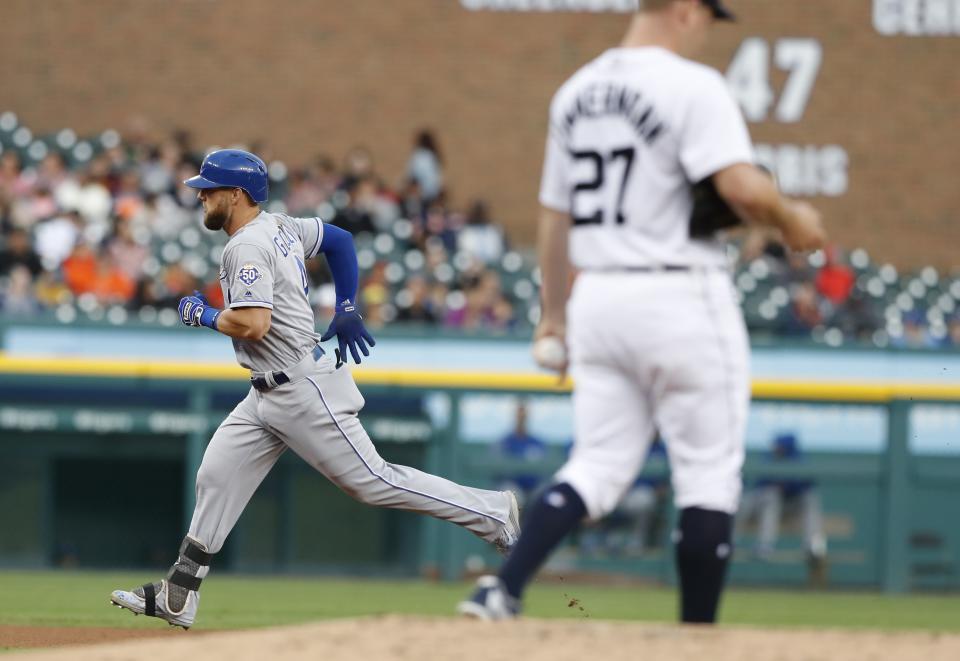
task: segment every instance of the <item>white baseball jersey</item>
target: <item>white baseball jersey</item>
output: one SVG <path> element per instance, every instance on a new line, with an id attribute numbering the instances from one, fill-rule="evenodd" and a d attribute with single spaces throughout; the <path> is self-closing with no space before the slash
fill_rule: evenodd
<path id="1" fill-rule="evenodd" d="M 689 238 L 689 221 L 692 209 L 691 185 L 732 164 L 753 162 L 751 142 L 745 122 L 720 73 L 661 48 L 612 48 L 576 72 L 553 97 L 540 197 L 541 205 L 570 214 L 574 221 L 570 249 L 572 263 L 580 269 L 611 269 L 655 265 L 705 266 L 726 264 L 720 241 Z"/>
<path id="2" fill-rule="evenodd" d="M 547 207 L 570 214 L 573 224 L 569 246 L 570 259 L 580 271 L 567 307 L 567 342 L 575 387 L 573 396 L 575 440 L 571 456 L 556 476 L 577 490 L 593 519 L 611 512 L 641 471 L 651 438 L 658 432 L 666 441 L 676 508 L 698 507 L 728 513 L 736 512 L 741 488 L 740 471 L 744 456 L 743 437 L 749 401 L 749 343 L 729 271 L 719 239 L 691 239 L 692 186 L 729 165 L 752 162 L 752 150 L 745 123 L 720 74 L 661 48 L 611 49 L 573 75 L 558 91 L 552 103 L 540 202 Z M 652 266 L 681 267 L 670 269 L 643 269 Z"/>
<path id="3" fill-rule="evenodd" d="M 272 310 L 270 329 L 261 341 L 233 340 L 238 362 L 243 367 L 257 371 L 273 371 L 295 364 L 318 344 L 319 336 L 315 331 L 315 319 L 308 298 L 309 283 L 304 262 L 318 254 L 323 235 L 323 225 L 319 218 L 295 218 L 281 214 L 261 212 L 255 219 L 243 227 L 230 238 L 222 254 L 220 280 L 226 307 L 232 309 L 247 307 L 265 307 Z"/>

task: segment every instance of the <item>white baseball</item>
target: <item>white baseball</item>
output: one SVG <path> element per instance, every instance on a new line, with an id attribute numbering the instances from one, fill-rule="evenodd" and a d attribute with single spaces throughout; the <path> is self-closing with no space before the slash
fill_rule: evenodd
<path id="1" fill-rule="evenodd" d="M 567 353 L 565 344 L 560 338 L 553 336 L 544 336 L 533 343 L 532 350 L 533 358 L 539 366 L 549 370 L 558 371 L 563 370 L 567 362 Z"/>

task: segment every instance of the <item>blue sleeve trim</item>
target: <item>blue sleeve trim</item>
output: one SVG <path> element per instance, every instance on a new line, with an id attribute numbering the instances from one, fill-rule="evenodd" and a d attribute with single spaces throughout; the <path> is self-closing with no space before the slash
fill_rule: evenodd
<path id="1" fill-rule="evenodd" d="M 313 219 L 317 222 L 318 228 L 318 234 L 316 242 L 314 248 L 308 256 L 311 258 L 316 256 L 320 252 L 321 246 L 321 241 L 325 233 L 321 221 L 318 217 Z"/>

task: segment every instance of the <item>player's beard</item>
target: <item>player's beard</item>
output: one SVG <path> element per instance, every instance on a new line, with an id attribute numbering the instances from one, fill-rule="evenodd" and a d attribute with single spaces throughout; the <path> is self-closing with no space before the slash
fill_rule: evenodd
<path id="1" fill-rule="evenodd" d="M 206 228 L 215 231 L 221 230 L 229 218 L 228 210 L 225 204 L 221 204 L 206 211 L 204 217 L 203 222 Z"/>

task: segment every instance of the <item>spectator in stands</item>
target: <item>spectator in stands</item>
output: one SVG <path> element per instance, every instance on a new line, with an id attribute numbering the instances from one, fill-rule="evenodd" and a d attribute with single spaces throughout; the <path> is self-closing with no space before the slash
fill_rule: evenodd
<path id="1" fill-rule="evenodd" d="M 97 256 L 89 244 L 82 242 L 76 245 L 69 256 L 62 261 L 62 270 L 65 282 L 75 296 L 93 292 L 98 272 Z"/>
<path id="2" fill-rule="evenodd" d="M 372 176 L 366 176 L 359 179 L 351 195 L 351 206 L 370 219 L 374 232 L 389 232 L 392 224 L 399 216 L 399 210 L 397 204 L 386 194 L 381 190 L 379 182 Z"/>
<path id="3" fill-rule="evenodd" d="M 947 337 L 949 338 L 950 345 L 956 348 L 960 348 L 960 312 L 959 312 L 952 315 L 948 321 L 948 333 Z"/>
<path id="4" fill-rule="evenodd" d="M 497 329 L 505 329 L 512 319 L 512 313 L 509 319 L 504 319 L 502 305 L 499 316 L 497 308 L 503 298 L 500 288 L 500 280 L 496 273 L 489 271 L 484 271 L 475 284 L 468 285 L 465 289 L 462 305 L 448 309 L 445 319 L 445 325 L 466 330 Z"/>
<path id="5" fill-rule="evenodd" d="M 417 182 L 422 197 L 428 205 L 439 198 L 444 191 L 443 159 L 435 136 L 430 130 L 425 129 L 418 132 L 414 139 L 414 149 L 408 160 L 406 171 L 406 180 Z"/>
<path id="6" fill-rule="evenodd" d="M 441 323 L 445 316 L 448 305 L 448 299 L 451 293 L 449 287 L 442 282 L 435 282 L 430 285 L 429 300 L 429 304 L 432 310 L 434 310 L 437 317 L 437 323 Z"/>
<path id="7" fill-rule="evenodd" d="M 419 275 L 413 275 L 407 279 L 406 285 L 397 295 L 398 310 L 396 320 L 400 322 L 428 324 L 436 324 L 440 316 L 430 295 L 430 290 L 426 279 Z"/>
<path id="8" fill-rule="evenodd" d="M 13 196 L 7 191 L 0 187 L 0 238 L 7 233 L 13 228 L 12 215 L 12 210 Z"/>
<path id="9" fill-rule="evenodd" d="M 75 246 L 81 237 L 81 231 L 84 226 L 83 221 L 78 213 L 74 211 L 68 213 L 51 217 L 37 225 L 35 232 L 35 248 L 44 268 L 50 270 L 56 270 L 61 264 L 73 251 Z"/>
<path id="10" fill-rule="evenodd" d="M 435 201 L 427 207 L 420 231 L 421 240 L 420 245 L 424 245 L 432 240 L 439 240 L 448 254 L 456 253 L 457 246 L 457 237 L 454 229 L 449 221 L 448 212 L 442 203 Z"/>
<path id="11" fill-rule="evenodd" d="M 94 160 L 89 169 L 81 175 L 79 182 L 79 188 L 71 192 L 70 196 L 63 195 L 62 208 L 77 210 L 85 222 L 85 226 L 95 228 L 96 236 L 85 235 L 88 240 L 98 241 L 104 237 L 109 227 L 109 216 L 113 206 L 113 199 L 111 195 L 112 185 L 109 161 L 101 157 Z"/>
<path id="12" fill-rule="evenodd" d="M 132 228 L 132 222 L 122 218 L 115 218 L 115 235 L 108 241 L 105 252 L 110 258 L 131 281 L 136 282 L 143 276 L 144 263 L 149 255 L 149 250 L 134 239 Z"/>
<path id="13" fill-rule="evenodd" d="M 150 158 L 139 166 L 139 178 L 142 182 L 142 193 L 157 195 L 172 192 L 175 188 L 175 173 L 178 166 L 184 159 L 183 152 L 175 140 L 171 139 L 165 142 L 161 146 L 150 148 Z"/>
<path id="14" fill-rule="evenodd" d="M 512 302 L 503 294 L 499 292 L 493 306 L 492 323 L 493 328 L 499 330 L 512 330 L 516 326 L 518 321 L 515 308 Z"/>
<path id="15" fill-rule="evenodd" d="M 540 463 L 545 454 L 546 447 L 543 441 L 529 433 L 527 424 L 528 410 L 526 403 L 522 401 L 516 405 L 514 429 L 497 444 L 496 449 L 499 456 L 524 464 L 535 465 Z M 521 506 L 525 503 L 538 487 L 542 479 L 536 472 L 518 465 L 515 470 L 497 476 L 498 489 L 514 491 Z"/>
<path id="16" fill-rule="evenodd" d="M 816 276 L 816 271 L 811 265 L 808 256 L 802 253 L 795 253 L 791 252 L 786 254 L 787 271 L 785 275 L 785 283 L 791 286 L 813 283 Z"/>
<path id="17" fill-rule="evenodd" d="M 817 273 L 815 280 L 817 292 L 836 307 L 845 303 L 851 294 L 855 281 L 855 276 L 851 268 L 842 263 L 838 258 L 837 249 L 832 246 L 823 250 L 825 260 L 824 264 Z"/>
<path id="18" fill-rule="evenodd" d="M 138 170 L 131 168 L 119 174 L 113 193 L 114 209 L 117 214 L 127 216 L 133 216 L 137 214 L 143 205 L 143 183 Z"/>
<path id="19" fill-rule="evenodd" d="M 74 298 L 69 289 L 63 283 L 58 272 L 43 270 L 40 274 L 36 281 L 34 288 L 34 293 L 39 304 L 45 307 L 50 308 L 59 305 L 68 303 Z"/>
<path id="20" fill-rule="evenodd" d="M 802 283 L 794 286 L 793 291 L 792 302 L 782 320 L 779 332 L 785 336 L 809 336 L 811 331 L 823 323 L 823 314 L 820 307 L 816 288 L 810 283 Z"/>
<path id="21" fill-rule="evenodd" d="M 179 263 L 174 263 L 166 267 L 162 273 L 160 281 L 162 285 L 156 292 L 156 304 L 161 307 L 176 308 L 181 298 L 189 295 L 200 286 L 195 277 Z"/>
<path id="22" fill-rule="evenodd" d="M 176 128 L 171 133 L 171 142 L 175 144 L 181 156 L 180 162 L 191 165 L 198 170 L 203 160 L 203 154 L 195 147 L 193 134 L 189 129 L 181 128 Z"/>
<path id="23" fill-rule="evenodd" d="M 346 196 L 346 204 L 339 208 L 331 223 L 349 232 L 355 236 L 364 233 L 373 235 L 376 231 L 374 220 L 374 214 L 369 203 L 370 197 L 376 194 L 369 191 L 376 186 L 375 181 L 370 173 L 353 177 L 351 185 L 341 193 Z"/>
<path id="24" fill-rule="evenodd" d="M 6 286 L 0 289 L 0 309 L 6 314 L 20 316 L 27 316 L 35 314 L 40 311 L 40 305 L 32 291 L 33 285 L 33 276 L 26 266 L 17 263 L 8 273 Z"/>
<path id="25" fill-rule="evenodd" d="M 903 329 L 902 335 L 891 338 L 891 345 L 895 347 L 921 349 L 937 348 L 940 343 L 929 331 L 926 316 L 922 310 L 911 310 L 903 315 L 902 321 Z"/>
<path id="26" fill-rule="evenodd" d="M 174 198 L 178 205 L 185 209 L 198 209 L 200 206 L 196 191 L 184 185 L 183 181 L 190 178 L 199 172 L 199 168 L 192 163 L 184 162 L 179 165 L 175 178 L 176 186 Z"/>
<path id="27" fill-rule="evenodd" d="M 835 322 L 847 337 L 852 337 L 864 342 L 871 341 L 874 332 L 880 328 L 878 316 L 871 306 L 871 302 L 866 294 L 862 291 L 855 289 L 842 308 L 838 310 L 835 316 Z"/>
<path id="28" fill-rule="evenodd" d="M 422 246 L 422 242 L 418 238 L 422 233 L 422 229 L 426 216 L 426 205 L 419 184 L 416 180 L 410 179 L 404 185 L 399 194 L 399 200 L 400 212 L 403 217 L 413 222 L 418 231 L 418 236 L 414 239 L 414 243 Z"/>
<path id="29" fill-rule="evenodd" d="M 172 239 L 179 236 L 182 230 L 191 224 L 191 209 L 180 206 L 176 197 L 168 194 L 155 195 L 148 194 L 144 196 L 142 204 L 131 219 L 132 229 L 160 239 Z"/>
<path id="30" fill-rule="evenodd" d="M 318 207 L 327 199 L 327 194 L 321 187 L 319 183 L 311 174 L 310 170 L 306 168 L 297 168 L 292 171 L 289 181 L 288 193 L 285 202 L 290 213 L 295 216 L 316 216 Z"/>
<path id="31" fill-rule="evenodd" d="M 372 155 L 366 147 L 357 145 L 350 149 L 345 157 L 344 166 L 344 171 L 339 184 L 339 190 L 351 191 L 360 179 L 369 176 L 375 176 L 374 163 Z"/>
<path id="32" fill-rule="evenodd" d="M 58 151 L 52 151 L 44 157 L 39 165 L 34 172 L 35 181 L 34 185 L 39 188 L 43 188 L 52 191 L 55 198 L 59 198 L 60 191 L 59 190 L 61 186 L 73 181 L 74 177 L 68 170 L 63 156 Z"/>
<path id="33" fill-rule="evenodd" d="M 745 494 L 738 516 L 741 529 L 752 518 L 756 518 L 757 530 L 754 551 L 759 559 L 769 559 L 775 550 L 784 516 L 794 514 L 799 518 L 804 549 L 806 553 L 811 581 L 822 583 L 825 578 L 827 551 L 827 544 L 819 492 L 814 481 L 810 479 L 772 476 L 759 478 L 752 490 Z M 781 433 L 774 437 L 770 454 L 766 460 L 770 463 L 800 462 L 802 457 L 796 435 L 792 433 Z"/>
<path id="34" fill-rule="evenodd" d="M 8 195 L 12 197 L 23 197 L 29 194 L 32 188 L 32 181 L 23 175 L 20 158 L 16 151 L 6 151 L 0 157 L 0 189 Z"/>
<path id="35" fill-rule="evenodd" d="M 479 259 L 488 264 L 496 263 L 502 256 L 505 249 L 505 242 L 503 230 L 491 221 L 487 204 L 481 200 L 475 200 L 471 206 L 470 210 L 466 217 L 466 225 L 458 233 L 458 249 Z"/>
<path id="36" fill-rule="evenodd" d="M 15 199 L 11 207 L 11 224 L 20 228 L 30 229 L 39 222 L 53 217 L 58 213 L 59 207 L 50 190 L 45 188 L 31 188 L 28 193 Z"/>
<path id="37" fill-rule="evenodd" d="M 425 241 L 423 245 L 426 267 L 431 273 L 435 273 L 443 265 L 448 265 L 450 261 L 450 255 L 442 240 L 436 237 L 431 237 Z"/>
<path id="38" fill-rule="evenodd" d="M 97 261 L 96 268 L 96 273 L 91 292 L 102 305 L 124 305 L 134 297 L 136 287 L 135 281 L 131 278 L 108 256 L 104 256 Z"/>
<path id="39" fill-rule="evenodd" d="M 0 252 L 0 275 L 8 275 L 13 268 L 20 266 L 25 267 L 33 279 L 42 271 L 41 261 L 31 245 L 29 233 L 21 228 L 14 228 L 7 234 L 5 244 Z"/>
<path id="40" fill-rule="evenodd" d="M 341 175 L 338 171 L 334 161 L 331 157 L 321 154 L 314 161 L 310 169 L 311 174 L 311 178 L 319 188 L 325 199 L 329 199 L 338 188 L 341 182 Z"/>
<path id="41" fill-rule="evenodd" d="M 370 273 L 363 282 L 361 286 L 359 296 L 364 311 L 364 319 L 367 325 L 373 327 L 381 327 L 385 321 L 384 308 L 390 299 L 390 288 L 386 276 L 387 261 L 379 261 L 374 266 Z"/>

